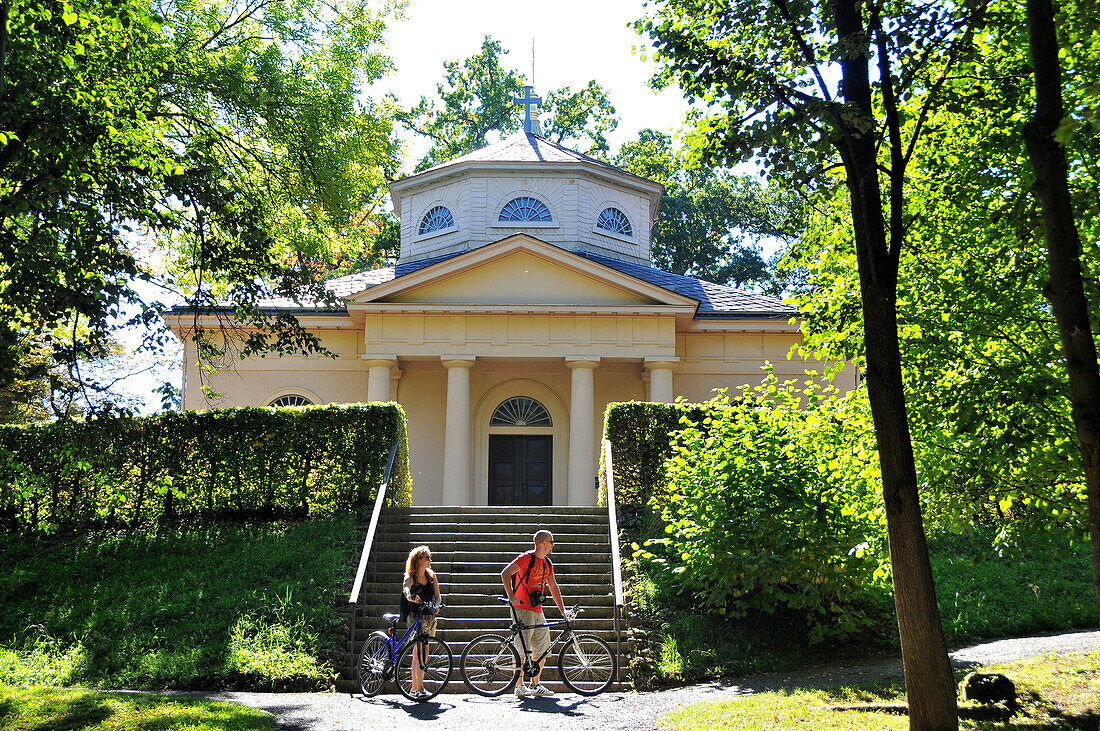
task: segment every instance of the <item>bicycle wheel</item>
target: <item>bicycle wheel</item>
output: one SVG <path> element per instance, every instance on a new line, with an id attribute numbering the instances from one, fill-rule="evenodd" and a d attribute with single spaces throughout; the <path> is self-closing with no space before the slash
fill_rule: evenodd
<path id="1" fill-rule="evenodd" d="M 399 691 L 411 700 L 422 702 L 434 697 L 443 690 L 448 683 L 453 662 L 452 654 L 448 646 L 441 640 L 431 635 L 421 635 L 420 637 L 407 643 L 398 654 L 395 670 L 395 678 Z M 418 657 L 419 670 L 423 673 L 423 692 L 413 693 L 413 681 L 414 659 Z"/>
<path id="2" fill-rule="evenodd" d="M 366 696 L 373 696 L 378 694 L 384 685 L 390 666 L 390 652 L 387 635 L 382 631 L 372 633 L 364 644 L 357 665 L 357 674 L 360 690 Z"/>
<path id="3" fill-rule="evenodd" d="M 481 695 L 491 697 L 499 696 L 512 688 L 519 678 L 521 667 L 518 653 L 511 641 L 500 635 L 486 634 L 475 637 L 465 648 L 460 659 L 460 671 L 464 682 L 472 690 Z"/>
<path id="4" fill-rule="evenodd" d="M 597 636 L 586 634 L 579 634 L 570 638 L 559 653 L 558 660 L 558 667 L 562 681 L 572 690 L 582 695 L 595 695 L 607 689 L 615 677 L 616 665 L 615 655 L 607 642 Z"/>

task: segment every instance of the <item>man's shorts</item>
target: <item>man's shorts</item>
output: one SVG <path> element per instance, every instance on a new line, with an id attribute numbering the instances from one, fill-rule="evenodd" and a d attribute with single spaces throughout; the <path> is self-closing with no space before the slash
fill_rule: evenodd
<path id="1" fill-rule="evenodd" d="M 531 659 L 536 661 L 550 648 L 550 636 L 548 627 L 544 626 L 522 631 L 523 641 L 531 652 Z M 516 607 L 515 610 L 519 621 L 525 625 L 543 625 L 546 621 L 543 613 L 524 609 Z M 526 660 L 523 647 L 518 637 L 515 641 L 515 646 L 522 662 Z"/>

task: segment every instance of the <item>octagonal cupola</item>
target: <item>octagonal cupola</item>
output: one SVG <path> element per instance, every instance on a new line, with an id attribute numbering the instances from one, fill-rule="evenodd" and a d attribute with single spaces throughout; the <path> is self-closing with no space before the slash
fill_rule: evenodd
<path id="1" fill-rule="evenodd" d="M 519 232 L 568 250 L 589 252 L 647 266 L 651 263 L 651 232 L 664 190 L 662 185 L 571 150 L 529 131 L 518 132 L 499 142 L 390 184 L 390 191 L 401 228 L 401 264 L 478 248 Z"/>

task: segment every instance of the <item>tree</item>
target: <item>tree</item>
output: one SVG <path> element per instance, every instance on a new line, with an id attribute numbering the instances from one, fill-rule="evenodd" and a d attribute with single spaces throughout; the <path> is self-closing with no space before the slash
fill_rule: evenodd
<path id="1" fill-rule="evenodd" d="M 520 130 L 520 118 L 516 112 L 515 98 L 522 95 L 525 78 L 519 71 L 503 69 L 501 58 L 508 53 L 498 42 L 486 35 L 479 53 L 462 61 L 446 61 L 444 80 L 437 85 L 438 102 L 424 97 L 411 109 L 398 112 L 397 119 L 412 131 L 430 140 L 433 145 L 417 166 L 418 171 L 442 163 L 486 146 L 492 133 L 504 135 Z M 544 136 L 559 144 L 573 143 L 583 147 L 586 154 L 602 157 L 609 151 L 606 135 L 616 127 L 615 111 L 602 87 L 595 81 L 591 81 L 577 93 L 566 87 L 546 92 L 544 106 L 549 118 L 544 128 Z"/>
<path id="2" fill-rule="evenodd" d="M 0 24 L 0 225 L 0 332 L 10 378 L 18 342 L 77 316 L 89 337 L 55 350 L 58 360 L 71 363 L 105 343 L 120 316 L 132 315 L 131 323 L 155 325 L 158 309 L 133 287 L 142 278 L 176 293 L 198 315 L 230 306 L 236 321 L 255 328 L 242 343 L 242 351 L 317 349 L 320 344 L 292 318 L 272 318 L 255 304 L 274 290 L 298 296 L 323 293 L 314 276 L 334 251 L 347 245 L 341 231 L 371 202 L 395 163 L 387 110 L 363 106 L 355 99 L 363 82 L 380 76 L 389 62 L 374 50 L 382 38 L 383 18 L 364 0 L 322 5 L 314 0 L 233 2 L 184 0 L 149 6 L 127 0 L 91 3 L 80 0 L 25 0 L 10 4 L 8 25 Z M 194 333 L 204 357 L 217 354 L 219 345 L 198 325 Z M 141 243 L 151 246 L 152 255 L 139 255 Z"/>
<path id="3" fill-rule="evenodd" d="M 655 266 L 668 271 L 735 286 L 771 284 L 774 270 L 764 261 L 759 248 L 752 240 L 766 237 L 788 240 L 799 227 L 798 216 L 800 206 L 793 197 L 779 192 L 777 187 L 765 188 L 752 176 L 736 175 L 725 169 L 690 165 L 683 150 L 673 148 L 671 136 L 645 128 L 637 139 L 623 144 L 614 162 L 630 172 L 664 184 L 665 192 L 652 238 L 652 256 Z"/>
<path id="4" fill-rule="evenodd" d="M 703 6 L 691 0 L 667 0 L 637 26 L 652 37 L 664 70 L 658 81 L 676 81 L 690 98 L 703 100 L 710 112 L 698 116 L 692 143 L 702 155 L 727 163 L 758 155 L 769 172 L 813 190 L 840 177 L 848 193 L 859 280 L 868 390 L 879 455 L 895 598 L 912 729 L 950 729 L 958 726 L 954 687 L 938 611 L 924 530 L 904 393 L 896 307 L 899 266 L 911 215 L 907 208 L 906 169 L 928 112 L 936 101 L 945 76 L 981 12 L 981 5 L 900 4 L 888 6 L 860 0 L 838 0 L 792 6 L 785 0 L 740 4 L 720 1 Z M 824 67 L 830 58 L 839 69 L 839 89 L 828 83 Z M 917 116 L 902 120 L 899 104 L 916 106 Z"/>
<path id="5" fill-rule="evenodd" d="M 1045 292 L 1056 319 L 1067 371 L 1073 419 L 1085 477 L 1088 500 L 1088 520 L 1093 558 L 1093 578 L 1100 609 L 1100 371 L 1090 319 L 1090 309 L 1083 282 L 1081 262 L 1082 250 L 1069 183 L 1067 155 L 1060 139 L 1065 124 L 1059 44 L 1054 9 L 1050 0 L 1027 0 L 1027 24 L 1031 59 L 1034 68 L 1035 106 L 1034 117 L 1023 127 L 1023 136 L 1036 179 L 1032 189 L 1041 210 L 1049 273 Z"/>

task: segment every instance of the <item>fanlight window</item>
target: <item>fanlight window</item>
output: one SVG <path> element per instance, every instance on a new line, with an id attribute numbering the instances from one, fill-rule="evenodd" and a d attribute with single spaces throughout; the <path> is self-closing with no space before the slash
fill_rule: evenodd
<path id="1" fill-rule="evenodd" d="M 455 224 L 453 216 L 449 209 L 443 206 L 436 206 L 427 212 L 420 223 L 418 235 L 423 235 L 453 227 Z"/>
<path id="2" fill-rule="evenodd" d="M 542 404 L 528 397 L 514 397 L 503 402 L 496 410 L 491 417 L 490 426 L 521 427 L 549 427 L 553 425 L 550 415 Z"/>
<path id="3" fill-rule="evenodd" d="M 632 237 L 632 228 L 629 221 L 624 213 L 615 207 L 610 207 L 603 210 L 599 216 L 597 222 L 597 228 L 628 237 Z"/>
<path id="4" fill-rule="evenodd" d="M 498 221 L 505 222 L 553 222 L 549 209 L 539 200 L 529 197 L 519 197 L 510 201 L 501 211 Z"/>
<path id="5" fill-rule="evenodd" d="M 312 401 L 302 396 L 294 394 L 288 394 L 280 397 L 270 402 L 269 406 L 274 407 L 295 407 L 313 405 Z"/>

